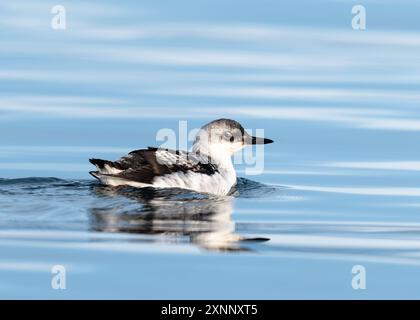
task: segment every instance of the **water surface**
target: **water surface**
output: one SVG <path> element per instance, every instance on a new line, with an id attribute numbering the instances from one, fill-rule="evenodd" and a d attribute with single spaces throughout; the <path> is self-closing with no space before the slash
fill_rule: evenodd
<path id="1" fill-rule="evenodd" d="M 420 135 L 420 40 L 417 2 L 361 1 L 367 10 L 367 31 L 351 29 L 351 1 L 192 1 L 89 1 L 63 1 L 67 11 L 67 30 L 53 30 L 50 26 L 52 0 L 1 2 L 0 7 L 0 298 L 126 298 L 133 299 L 232 298 L 242 299 L 341 298 L 420 298 Z M 178 121 L 186 120 L 190 130 L 219 117 L 232 117 L 251 130 L 261 129 L 276 142 L 265 147 L 264 173 L 249 176 L 250 165 L 238 165 L 239 184 L 229 197 L 218 198 L 180 190 L 139 190 L 127 188 L 116 190 L 101 186 L 89 176 L 88 157 L 115 159 L 135 149 L 159 145 L 155 134 L 164 127 L 178 131 Z M 51 289 L 51 266 L 64 265 L 67 271 L 67 290 Z M 366 290 L 353 290 L 351 283 L 355 264 L 366 267 Z"/>

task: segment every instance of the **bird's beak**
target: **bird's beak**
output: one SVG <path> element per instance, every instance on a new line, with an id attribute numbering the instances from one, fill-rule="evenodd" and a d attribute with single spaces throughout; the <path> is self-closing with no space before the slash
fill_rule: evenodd
<path id="1" fill-rule="evenodd" d="M 245 143 L 250 145 L 265 144 L 269 144 L 274 142 L 273 140 L 265 138 L 256 137 L 252 136 L 248 136 L 245 140 Z"/>
<path id="2" fill-rule="evenodd" d="M 274 142 L 273 140 L 265 138 L 253 137 L 252 138 L 252 143 L 250 143 L 254 145 L 259 144 L 269 144 Z"/>

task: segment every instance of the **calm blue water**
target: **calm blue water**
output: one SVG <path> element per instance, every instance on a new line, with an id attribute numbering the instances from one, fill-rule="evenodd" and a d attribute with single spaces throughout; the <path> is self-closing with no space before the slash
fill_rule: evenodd
<path id="1" fill-rule="evenodd" d="M 60 1 L 67 11 L 67 30 L 53 30 L 50 26 L 52 1 L 0 1 L 0 298 L 125 298 L 134 299 L 231 298 L 243 299 L 338 298 L 420 298 L 420 26 L 418 2 L 362 1 L 367 10 L 367 31 L 351 29 L 351 1 L 130 1 Z M 219 117 L 233 117 L 249 129 L 265 129 L 265 135 L 277 142 L 265 147 L 265 169 L 262 175 L 246 175 L 246 164 L 238 165 L 239 183 L 232 197 L 216 198 L 184 191 L 113 189 L 99 186 L 89 175 L 88 157 L 115 159 L 131 150 L 158 145 L 156 134 L 160 128 L 178 129 L 178 121 L 186 120 L 190 130 Z M 51 289 L 51 267 L 63 264 L 67 274 L 66 290 Z M 366 267 L 366 290 L 352 289 L 353 265 Z"/>

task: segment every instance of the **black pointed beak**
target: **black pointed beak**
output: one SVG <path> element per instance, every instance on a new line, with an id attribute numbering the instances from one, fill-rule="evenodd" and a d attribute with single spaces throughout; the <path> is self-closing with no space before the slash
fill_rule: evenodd
<path id="1" fill-rule="evenodd" d="M 253 137 L 251 137 L 251 143 L 252 145 L 263 144 L 269 144 L 274 142 L 273 140 L 265 138 Z"/>

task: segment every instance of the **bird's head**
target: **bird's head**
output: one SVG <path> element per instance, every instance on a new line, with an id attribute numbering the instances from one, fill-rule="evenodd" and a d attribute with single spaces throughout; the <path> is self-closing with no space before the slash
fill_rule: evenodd
<path id="1" fill-rule="evenodd" d="M 245 146 L 257 144 L 266 144 L 273 143 L 273 140 L 265 138 L 255 137 L 248 134 L 240 123 L 236 121 L 228 119 L 218 119 L 207 124 L 200 129 L 198 133 L 193 147 L 194 151 L 204 152 L 211 156 L 219 156 L 223 157 L 225 155 L 231 156 L 245 147 Z"/>

